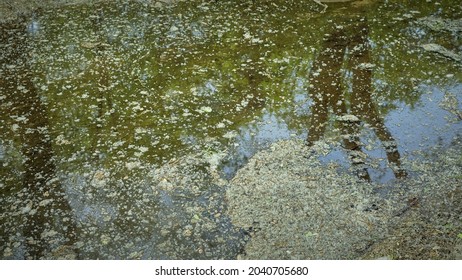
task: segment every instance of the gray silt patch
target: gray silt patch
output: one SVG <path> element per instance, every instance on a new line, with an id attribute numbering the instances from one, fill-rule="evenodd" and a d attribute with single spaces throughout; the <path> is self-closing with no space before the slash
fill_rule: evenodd
<path id="1" fill-rule="evenodd" d="M 374 254 L 368 254 L 399 231 L 410 215 L 418 209 L 422 218 L 428 222 L 443 223 L 437 216 L 456 208 L 452 205 L 458 200 L 444 198 L 454 192 L 460 192 L 460 163 L 451 165 L 439 163 L 448 174 L 443 177 L 439 176 L 432 164 L 427 162 L 408 162 L 405 167 L 417 173 L 416 177 L 396 182 L 390 187 L 362 181 L 354 176 L 321 164 L 314 156 L 306 157 L 312 153 L 301 141 L 291 140 L 276 143 L 269 149 L 256 154 L 243 169 L 238 172 L 227 192 L 230 215 L 234 224 L 250 230 L 252 238 L 245 247 L 245 253 L 238 257 L 244 259 L 352 259 L 390 257 L 384 250 L 379 250 Z M 451 219 L 454 231 L 461 226 L 460 220 Z M 442 200 L 448 204 L 440 204 L 438 213 L 431 212 Z M 447 254 L 441 258 L 454 258 L 454 255 Z M 417 207 L 419 203 L 425 203 L 426 207 Z M 450 180 L 451 184 L 446 184 L 444 180 Z M 453 246 L 447 242 L 443 246 Z M 429 244 L 420 244 L 423 248 Z"/>

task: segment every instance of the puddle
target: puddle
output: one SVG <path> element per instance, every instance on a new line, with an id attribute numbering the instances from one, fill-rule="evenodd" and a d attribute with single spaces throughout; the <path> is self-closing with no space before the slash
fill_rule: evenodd
<path id="1" fill-rule="evenodd" d="M 202 259 L 235 258 L 248 238 L 247 233 L 231 224 L 223 201 L 227 181 L 257 152 L 282 139 L 304 139 L 310 146 L 323 139 L 329 146 L 320 161 L 359 175 L 362 179 L 384 184 L 413 175 L 402 166 L 403 160 L 411 161 L 436 145 L 446 147 L 462 130 L 460 119 L 462 82 L 461 64 L 452 58 L 422 49 L 422 44 L 438 44 L 457 54 L 462 51 L 459 30 L 434 31 L 417 20 L 431 15 L 453 20 L 459 18 L 462 12 L 449 1 L 427 4 L 398 4 L 369 1 L 329 4 L 325 13 L 319 13 L 324 7 L 299 1 L 262 3 L 225 1 L 181 1 L 173 5 L 156 4 L 149 1 L 121 1 L 116 3 L 68 6 L 34 13 L 29 19 L 2 25 L 0 48 L 0 155 L 1 225 L 0 248 L 3 258 L 85 258 Z"/>

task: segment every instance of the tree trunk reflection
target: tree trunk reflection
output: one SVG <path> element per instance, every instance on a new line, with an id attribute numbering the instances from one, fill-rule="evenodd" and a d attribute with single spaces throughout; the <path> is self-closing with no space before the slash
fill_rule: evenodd
<path id="1" fill-rule="evenodd" d="M 54 258 L 61 258 L 63 253 L 76 255 L 73 246 L 76 241 L 77 228 L 74 222 L 72 211 L 67 200 L 65 193 L 56 176 L 56 167 L 54 163 L 52 144 L 48 130 L 49 126 L 46 109 L 41 102 L 39 94 L 33 83 L 31 70 L 29 66 L 30 54 L 30 42 L 23 25 L 18 24 L 17 26 L 8 26 L 0 37 L 2 43 L 13 45 L 12 51 L 3 55 L 2 63 L 15 66 L 6 69 L 0 83 L 0 88 L 6 97 L 5 101 L 11 104 L 5 114 L 11 116 L 25 117 L 27 121 L 19 122 L 19 127 L 15 132 L 23 159 L 22 189 L 14 189 L 14 185 L 7 192 L 22 204 L 22 212 L 18 217 L 21 221 L 10 222 L 6 227 L 19 223 L 20 227 L 6 230 L 15 232 L 17 237 L 22 234 L 23 245 L 25 252 L 23 257 L 27 259 Z"/>
<path id="2" fill-rule="evenodd" d="M 310 77 L 310 95 L 314 103 L 311 109 L 312 116 L 307 140 L 308 146 L 312 145 L 324 135 L 328 123 L 330 110 L 339 118 L 343 141 L 343 147 L 347 150 L 350 161 L 355 167 L 358 176 L 364 180 L 371 181 L 370 176 L 364 161 L 365 155 L 362 151 L 362 144 L 359 136 L 360 132 L 360 123 L 365 122 L 372 127 L 385 149 L 390 166 L 393 170 L 396 178 L 402 178 L 406 176 L 406 172 L 401 169 L 400 155 L 394 138 L 385 126 L 384 121 L 371 97 L 372 91 L 372 74 L 370 62 L 370 47 L 368 41 L 368 24 L 365 18 L 351 19 L 343 25 L 325 36 L 321 51 L 313 65 Z M 348 93 L 344 90 L 342 70 L 347 66 L 352 73 L 352 92 Z"/>

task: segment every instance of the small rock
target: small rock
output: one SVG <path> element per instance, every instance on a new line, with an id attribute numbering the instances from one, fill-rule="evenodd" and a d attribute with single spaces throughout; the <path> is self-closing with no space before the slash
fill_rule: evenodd
<path id="1" fill-rule="evenodd" d="M 344 115 L 337 118 L 341 121 L 348 122 L 359 122 L 360 120 L 357 116 L 353 115 Z"/>

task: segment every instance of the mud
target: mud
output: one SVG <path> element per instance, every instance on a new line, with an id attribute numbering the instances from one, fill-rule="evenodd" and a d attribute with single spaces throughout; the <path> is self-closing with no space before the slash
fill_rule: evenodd
<path id="1" fill-rule="evenodd" d="M 405 169 L 417 174 L 410 179 L 396 181 L 388 185 L 382 185 L 366 182 L 346 173 L 334 164 L 326 166 L 320 163 L 315 157 L 323 143 L 319 143 L 313 148 L 307 148 L 302 141 L 291 140 L 274 144 L 266 151 L 261 152 L 254 156 L 245 167 L 238 172 L 227 191 L 230 213 L 234 224 L 249 230 L 252 236 L 245 248 L 245 253 L 240 255 L 240 259 L 370 259 L 386 258 L 391 259 L 460 259 L 460 246 L 462 241 L 458 235 L 462 229 L 461 184 L 461 140 L 454 140 L 454 146 L 442 153 L 435 148 L 434 154 L 425 156 L 425 160 L 404 163 Z"/>

